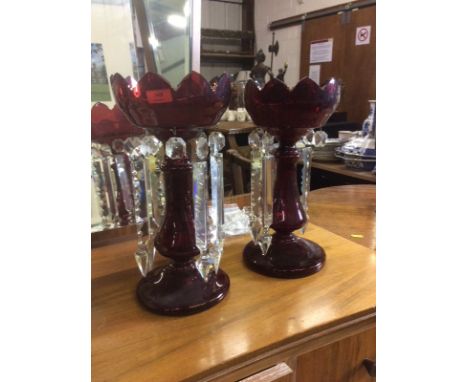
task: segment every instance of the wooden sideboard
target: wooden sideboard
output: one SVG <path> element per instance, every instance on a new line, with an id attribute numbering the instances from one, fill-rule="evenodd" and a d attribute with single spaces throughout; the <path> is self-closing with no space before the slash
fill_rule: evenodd
<path id="1" fill-rule="evenodd" d="M 316 169 L 335 174 L 340 175 L 347 177 L 365 181 L 371 183 L 376 183 L 376 175 L 369 171 L 360 171 L 347 168 L 345 164 L 341 162 L 326 162 L 312 161 L 311 164 L 312 169 Z"/>
<path id="2" fill-rule="evenodd" d="M 310 194 L 309 211 L 311 219 L 304 236 L 321 244 L 327 253 L 326 265 L 319 273 L 302 279 L 288 280 L 268 278 L 249 271 L 243 264 L 241 255 L 244 246 L 250 240 L 248 235 L 227 238 L 221 266 L 229 274 L 231 281 L 230 292 L 224 301 L 207 311 L 189 317 L 166 317 L 153 314 L 143 309 L 136 300 L 135 287 L 139 277 L 133 258 L 135 242 L 130 240 L 95 248 L 92 252 L 92 381 L 200 381 L 297 382 L 308 381 L 312 382 L 371 381 L 375 359 L 375 186 L 370 185 L 336 187 L 318 190 Z M 239 204 L 246 203 L 247 196 L 237 197 Z M 333 215 L 338 224 L 333 226 Z"/>

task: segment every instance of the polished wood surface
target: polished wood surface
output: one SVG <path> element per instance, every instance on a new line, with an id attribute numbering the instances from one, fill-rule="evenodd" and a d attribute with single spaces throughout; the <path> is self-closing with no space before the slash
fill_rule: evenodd
<path id="1" fill-rule="evenodd" d="M 308 195 L 309 202 L 308 206 L 311 223 L 324 228 L 347 239 L 375 250 L 375 211 L 376 205 L 374 185 L 348 185 L 325 188 L 313 191 Z M 135 226 L 128 226 L 131 228 L 121 227 L 127 236 L 121 235 L 114 236 L 111 230 L 103 231 L 101 241 L 95 243 L 95 248 L 92 252 L 92 279 L 124 270 L 136 268 L 132 254 L 135 249 L 135 243 L 136 235 Z M 250 205 L 250 194 L 242 194 L 225 198 L 225 204 L 236 204 L 241 208 Z M 107 237 L 103 234 L 107 232 Z"/>
<path id="2" fill-rule="evenodd" d="M 368 225 L 375 219 L 375 196 L 372 199 L 371 194 L 375 195 L 375 186 L 373 185 L 350 185 L 348 186 L 336 186 L 344 188 L 329 187 L 324 191 L 315 190 L 311 192 L 322 195 L 323 191 L 326 198 L 329 194 L 333 199 L 333 203 L 338 203 L 343 200 L 348 200 L 351 198 L 349 207 L 353 208 L 353 204 L 360 205 L 369 203 L 370 211 L 374 211 L 373 213 L 363 216 L 362 223 Z M 115 243 L 118 241 L 124 241 L 136 238 L 136 229 L 134 225 L 130 225 L 109 230 L 94 232 L 91 235 L 91 242 L 93 248 Z M 376 182 L 376 176 L 368 172 L 362 173 L 346 169 L 342 164 L 322 162 L 324 163 L 313 163 L 312 167 L 331 172 L 338 173 L 359 179 Z M 250 195 L 246 193 L 224 198 L 227 203 L 237 203 L 242 207 L 250 204 Z M 323 207 L 315 205 L 315 199 L 309 196 L 309 200 L 311 204 L 310 208 L 314 209 Z M 233 162 L 238 166 L 242 165 L 247 166 L 240 155 L 236 157 L 240 160 Z M 241 189 L 245 192 L 249 191 L 245 185 L 249 179 L 244 176 Z M 335 221 L 332 216 L 332 221 L 330 225 L 332 232 L 335 232 L 333 228 L 335 224 L 341 225 L 340 222 Z M 319 219 L 326 218 L 327 214 L 319 214 Z M 340 193 L 338 199 L 334 196 L 336 192 Z M 323 220 L 319 220 L 316 224 L 321 225 Z M 344 219 L 342 224 L 349 224 Z M 352 217 L 350 222 L 357 221 Z M 231 149 L 228 155 L 233 152 Z M 324 206 L 328 209 L 328 204 Z M 352 212 L 347 209 L 347 213 Z M 372 230 L 370 233 L 375 234 Z M 359 216 L 360 211 L 357 211 Z"/>
<path id="3" fill-rule="evenodd" d="M 363 363 L 364 359 L 370 359 L 375 360 L 376 354 L 376 329 L 372 328 L 357 335 L 346 338 L 330 345 L 299 356 L 297 360 L 296 373 L 296 377 L 298 381 L 328 382 L 332 381 L 361 382 L 370 382 L 376 380 L 370 376 Z"/>
<path id="4" fill-rule="evenodd" d="M 375 235 L 375 217 L 376 205 L 375 192 L 376 188 L 375 185 L 347 185 L 319 189 L 312 192 L 309 196 L 309 214 L 311 223 L 318 225 L 330 231 L 356 243 L 363 245 L 373 250 L 376 250 Z"/>
<path id="5" fill-rule="evenodd" d="M 279 363 L 288 355 L 292 346 L 312 346 L 316 348 L 354 333 L 360 322 L 375 322 L 375 254 L 372 249 L 354 242 L 367 243 L 350 237 L 353 232 L 364 234 L 364 238 L 373 232 L 373 224 L 353 223 L 357 215 L 365 212 L 372 221 L 371 206 L 375 205 L 375 186 L 346 186 L 330 188 L 326 196 L 325 189 L 312 192 L 309 212 L 312 219 L 304 236 L 319 243 L 327 252 L 327 263 L 322 271 L 308 278 L 292 280 L 273 279 L 248 271 L 241 262 L 242 250 L 249 239 L 248 235 L 226 238 L 225 251 L 221 266 L 231 277 L 231 291 L 223 302 L 209 310 L 193 316 L 179 318 L 158 316 L 142 309 L 135 299 L 135 286 L 140 277 L 134 264 L 133 253 L 136 244 L 133 240 L 97 248 L 92 251 L 92 364 L 93 381 L 231 381 L 238 380 Z M 332 227 L 330 218 L 317 215 L 321 208 L 323 214 L 335 215 L 335 221 L 345 219 L 351 224 L 349 229 L 342 222 Z M 247 196 L 235 198 L 238 203 L 248 202 Z M 321 219 L 328 230 L 317 225 Z M 352 207 L 352 199 L 362 200 Z M 329 228 L 334 228 L 341 236 L 334 234 Z"/>
<path id="6" fill-rule="evenodd" d="M 261 371 L 239 381 L 240 382 L 288 382 L 293 380 L 288 376 L 294 373 L 293 371 L 286 363 L 282 362 L 270 368 Z"/>
<path id="7" fill-rule="evenodd" d="M 376 175 L 369 171 L 358 171 L 351 169 L 347 168 L 345 164 L 341 162 L 327 162 L 311 161 L 311 167 L 314 168 L 346 176 L 353 178 L 370 182 L 376 183 Z"/>
<path id="8" fill-rule="evenodd" d="M 136 225 L 132 224 L 120 227 L 93 232 L 91 234 L 91 244 L 92 248 L 93 248 L 110 244 L 131 239 L 136 238 Z"/>

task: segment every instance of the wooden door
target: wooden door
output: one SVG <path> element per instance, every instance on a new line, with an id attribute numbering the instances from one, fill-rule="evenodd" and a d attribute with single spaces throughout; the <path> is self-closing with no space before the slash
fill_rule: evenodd
<path id="1" fill-rule="evenodd" d="M 369 100 L 376 98 L 376 10 L 375 5 L 348 12 L 323 17 L 306 21 L 302 30 L 301 59 L 300 71 L 301 77 L 308 76 L 309 66 L 310 42 L 333 38 L 333 45 L 332 62 L 321 63 L 320 82 L 324 82 L 332 76 L 343 80 L 343 89 L 342 98 L 338 110 L 347 112 L 348 121 L 362 123 L 369 113 Z M 370 44 L 356 45 L 356 29 L 363 26 L 370 26 Z"/>
<path id="2" fill-rule="evenodd" d="M 368 359 L 375 362 L 376 352 L 376 330 L 373 328 L 354 336 L 346 338 L 342 340 L 321 348 L 302 355 L 297 358 L 296 377 L 297 382 L 372 382 L 377 379 L 371 377 L 363 364 L 364 359 Z"/>

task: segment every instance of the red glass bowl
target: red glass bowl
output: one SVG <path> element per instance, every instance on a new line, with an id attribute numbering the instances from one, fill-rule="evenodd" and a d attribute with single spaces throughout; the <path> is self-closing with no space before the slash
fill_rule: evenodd
<path id="1" fill-rule="evenodd" d="M 218 122 L 229 102 L 231 93 L 230 80 L 227 74 L 223 74 L 220 78 L 215 92 L 213 92 L 208 81 L 197 72 L 193 71 L 186 76 L 175 91 L 171 86 L 162 76 L 154 73 L 148 72 L 137 82 L 125 79 L 118 73 L 111 76 L 110 80 L 116 103 L 131 122 L 137 126 L 149 129 L 168 129 L 172 128 L 187 129 L 214 125 Z"/>
<path id="2" fill-rule="evenodd" d="M 91 140 L 103 143 L 108 143 L 113 140 L 119 138 L 125 139 L 130 136 L 141 135 L 142 131 L 130 123 L 120 110 L 119 108 L 115 106 L 111 109 L 105 104 L 98 102 L 91 107 Z"/>
<path id="3" fill-rule="evenodd" d="M 333 78 L 321 87 L 309 78 L 302 78 L 291 91 L 285 83 L 273 77 L 262 89 L 257 82 L 249 79 L 245 91 L 245 100 L 246 108 L 256 125 L 266 128 L 275 136 L 296 141 L 310 129 L 321 127 L 328 119 L 335 110 L 339 102 L 341 89 L 340 81 Z"/>

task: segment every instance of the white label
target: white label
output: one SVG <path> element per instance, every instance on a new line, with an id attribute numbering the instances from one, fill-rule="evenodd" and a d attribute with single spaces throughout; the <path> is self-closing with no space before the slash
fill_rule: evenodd
<path id="1" fill-rule="evenodd" d="M 361 45 L 370 44 L 370 42 L 371 26 L 360 26 L 362 27 L 357 27 L 356 30 L 355 45 Z"/>
<path id="2" fill-rule="evenodd" d="M 330 38 L 325 40 L 314 41 L 310 43 L 310 64 L 318 63 L 323 62 L 332 62 L 333 40 L 334 39 Z"/>
<path id="3" fill-rule="evenodd" d="M 319 65 L 310 65 L 309 68 L 309 78 L 319 85 L 320 85 L 320 70 L 321 66 Z"/>

